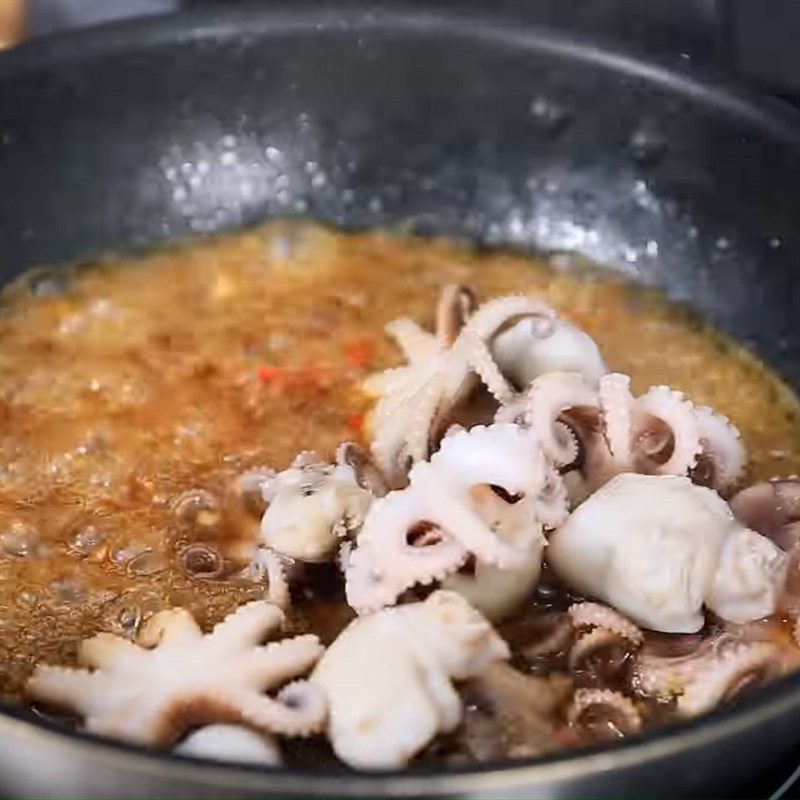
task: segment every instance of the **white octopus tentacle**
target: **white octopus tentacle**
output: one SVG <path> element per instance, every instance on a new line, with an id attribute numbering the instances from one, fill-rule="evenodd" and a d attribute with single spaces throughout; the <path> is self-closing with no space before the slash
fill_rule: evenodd
<path id="1" fill-rule="evenodd" d="M 567 612 L 574 627 L 578 628 L 589 627 L 599 628 L 610 631 L 636 644 L 641 644 L 643 640 L 643 634 L 640 628 L 631 621 L 613 609 L 598 603 L 590 602 L 582 602 L 571 605 Z"/>
<path id="2" fill-rule="evenodd" d="M 415 492 L 406 491 L 394 492 L 375 502 L 368 513 L 355 550 L 349 556 L 346 571 L 346 591 L 348 603 L 360 613 L 367 613 L 394 602 L 405 589 L 415 584 L 425 584 L 440 579 L 456 570 L 464 563 L 468 554 L 461 544 L 442 529 L 438 542 L 415 546 L 408 536 L 420 522 L 430 523 L 432 527 L 438 527 L 428 516 L 426 506 Z"/>
<path id="3" fill-rule="evenodd" d="M 87 640 L 82 641 L 78 649 L 78 663 L 82 666 L 89 667 L 93 669 L 101 669 L 107 667 L 123 657 L 129 656 L 138 650 L 137 645 L 131 641 L 107 632 L 101 632 Z"/>
<path id="4" fill-rule="evenodd" d="M 239 693 L 233 692 L 235 701 L 243 705 L 242 720 L 260 729 L 287 736 L 305 737 L 321 731 L 325 723 L 326 709 L 324 698 L 320 692 L 306 683 L 308 688 L 303 699 L 309 703 L 305 706 L 290 705 L 281 698 L 281 692 L 275 700 L 265 695 L 254 695 L 248 692 Z"/>
<path id="5" fill-rule="evenodd" d="M 602 377 L 599 384 L 599 403 L 603 418 L 605 438 L 612 456 L 618 464 L 625 465 L 629 463 L 631 455 L 631 416 L 634 403 L 634 398 L 630 389 L 631 380 L 629 376 L 619 373 L 611 373 Z"/>
<path id="6" fill-rule="evenodd" d="M 506 404 L 500 406 L 495 415 L 494 419 L 494 423 L 525 424 L 528 411 L 528 401 L 527 396 L 517 397 L 517 398 Z"/>
<path id="7" fill-rule="evenodd" d="M 386 324 L 385 331 L 396 343 L 411 366 L 420 363 L 434 355 L 442 349 L 435 335 L 426 331 L 414 321 L 408 318 L 400 318 Z"/>
<path id="8" fill-rule="evenodd" d="M 410 367 L 405 366 L 401 366 L 374 373 L 368 376 L 362 381 L 361 386 L 362 390 L 368 395 L 377 397 L 384 396 L 390 396 L 398 391 L 402 391 L 406 384 L 412 371 Z"/>
<path id="9" fill-rule="evenodd" d="M 414 381 L 403 385 L 375 409 L 373 427 L 375 431 L 371 448 L 377 466 L 386 475 L 396 479 L 398 471 L 404 471 L 403 460 L 420 461 L 427 457 L 429 425 L 440 404 L 443 380 L 441 375 L 429 374 L 419 374 Z M 403 408 L 408 409 L 407 413 L 399 413 Z"/>
<path id="10" fill-rule="evenodd" d="M 562 413 L 570 409 L 581 407 L 597 408 L 598 404 L 598 393 L 580 373 L 548 373 L 534 380 L 528 393 L 528 400 L 526 422 L 536 434 L 546 455 L 559 466 L 565 466 L 573 462 L 578 456 L 578 445 L 574 436 L 566 434 L 562 426 L 557 424 Z"/>
<path id="11" fill-rule="evenodd" d="M 709 485 L 716 490 L 726 494 L 733 488 L 746 463 L 746 453 L 739 430 L 728 418 L 708 407 L 703 406 L 694 408 L 695 419 L 698 426 L 701 445 L 701 460 L 710 462 L 709 466 L 712 472 Z"/>
<path id="12" fill-rule="evenodd" d="M 59 708 L 82 708 L 86 701 L 97 691 L 97 681 L 93 672 L 66 667 L 46 665 L 37 665 L 26 686 L 26 690 L 29 695 Z"/>
<path id="13" fill-rule="evenodd" d="M 470 343 L 468 349 L 470 353 L 469 360 L 470 365 L 480 378 L 494 398 L 502 404 L 512 402 L 517 396 L 516 390 L 503 375 L 494 360 L 487 344 L 481 341 L 477 340 Z"/>
<path id="14" fill-rule="evenodd" d="M 283 612 L 278 608 L 268 603 L 258 601 L 254 601 L 241 606 L 234 612 L 215 625 L 211 633 L 207 635 L 208 640 L 230 649 L 259 644 L 279 630 L 285 619 Z M 304 641 L 303 647 L 306 648 L 309 641 L 307 637 L 301 637 Z"/>
<path id="15" fill-rule="evenodd" d="M 702 449 L 699 427 L 696 420 L 692 403 L 682 393 L 665 386 L 655 386 L 634 401 L 631 416 L 632 449 L 637 468 L 652 474 L 686 475 L 694 465 Z M 653 424 L 653 418 L 662 422 L 668 430 L 664 432 L 672 441 L 672 451 L 664 461 L 657 460 L 666 445 L 658 430 L 654 434 L 647 429 Z"/>
<path id="16" fill-rule="evenodd" d="M 286 609 L 291 605 L 289 582 L 285 571 L 283 558 L 269 548 L 261 551 L 268 581 L 267 599 L 281 609 Z"/>
<path id="17" fill-rule="evenodd" d="M 544 527 L 550 529 L 556 528 L 565 521 L 569 513 L 569 507 L 567 490 L 563 478 L 547 461 L 543 485 L 534 502 L 535 512 Z"/>
<path id="18" fill-rule="evenodd" d="M 173 608 L 158 613 L 146 621 L 137 632 L 136 639 L 137 643 L 143 647 L 154 647 L 162 643 L 191 642 L 201 639 L 203 635 L 200 628 L 189 611 L 182 608 Z"/>
<path id="19" fill-rule="evenodd" d="M 553 330 L 557 320 L 556 312 L 540 300 L 526 295 L 511 295 L 490 300 L 482 305 L 467 322 L 462 332 L 486 342 L 502 330 L 507 329 L 516 322 L 526 318 L 532 318 L 540 323 L 539 333 L 543 337 Z"/>

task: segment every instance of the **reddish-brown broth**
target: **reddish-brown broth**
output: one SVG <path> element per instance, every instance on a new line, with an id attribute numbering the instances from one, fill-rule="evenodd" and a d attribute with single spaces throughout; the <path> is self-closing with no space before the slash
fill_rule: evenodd
<path id="1" fill-rule="evenodd" d="M 78 642 L 102 629 L 131 636 L 141 620 L 157 610 L 181 604 L 209 626 L 243 601 L 263 595 L 262 588 L 238 576 L 254 539 L 261 510 L 257 500 L 236 494 L 234 478 L 254 466 L 284 468 L 298 450 L 314 449 L 329 457 L 340 440 L 362 437 L 367 402 L 358 385 L 369 372 L 398 362 L 398 355 L 381 330 L 387 321 L 405 315 L 429 324 L 438 288 L 454 280 L 474 286 L 482 299 L 511 292 L 536 292 L 596 338 L 611 368 L 632 374 L 636 390 L 665 382 L 730 416 L 740 428 L 750 453 L 747 481 L 800 472 L 800 413 L 797 399 L 758 362 L 652 292 L 627 286 L 602 274 L 556 270 L 545 261 L 504 253 L 478 255 L 453 244 L 373 233 L 348 235 L 305 224 L 273 223 L 258 230 L 171 247 L 137 259 L 111 260 L 81 267 L 64 276 L 28 275 L 5 291 L 0 326 L 0 696 L 19 701 L 23 684 L 36 661 L 73 664 Z M 291 625 L 296 630 L 314 629 L 328 643 L 351 617 L 335 577 L 322 569 L 299 594 Z M 542 633 L 535 619 L 564 604 L 565 595 L 545 589 L 535 596 L 526 617 L 503 624 L 521 667 L 539 673 L 563 668 L 558 659 L 525 659 L 525 648 Z M 222 574 L 213 579 L 193 577 L 182 568 L 180 554 L 194 541 L 213 545 L 223 556 Z M 294 758 L 322 757 L 314 744 L 298 746 Z M 446 745 L 427 755 L 444 759 Z"/>

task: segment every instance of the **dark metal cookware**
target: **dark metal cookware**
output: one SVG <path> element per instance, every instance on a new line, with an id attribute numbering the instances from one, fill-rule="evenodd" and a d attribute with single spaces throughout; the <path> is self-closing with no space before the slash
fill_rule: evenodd
<path id="1" fill-rule="evenodd" d="M 666 66 L 533 28 L 451 13 L 278 8 L 261 4 L 123 25 L 28 45 L 0 57 L 0 282 L 34 265 L 68 262 L 104 251 L 250 223 L 268 216 L 302 215 L 348 226 L 398 226 L 427 234 L 448 234 L 491 245 L 578 251 L 624 272 L 633 280 L 660 285 L 745 342 L 800 387 L 800 117 L 786 108 L 692 73 L 685 65 Z M 466 769 L 419 769 L 378 777 L 341 770 L 265 771 L 192 762 L 62 731 L 13 708 L 1 709 L 0 782 L 8 795 L 91 796 L 425 795 L 472 796 L 717 795 L 786 755 L 800 742 L 800 678 L 799 673 L 753 694 L 735 709 L 623 743 L 532 762 Z"/>

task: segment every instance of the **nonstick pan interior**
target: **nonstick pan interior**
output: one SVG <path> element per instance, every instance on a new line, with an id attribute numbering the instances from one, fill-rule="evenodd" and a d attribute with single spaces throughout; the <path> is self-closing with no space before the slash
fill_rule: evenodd
<path id="1" fill-rule="evenodd" d="M 167 239 L 246 225 L 270 216 L 307 216 L 350 227 L 380 226 L 461 237 L 484 246 L 576 251 L 618 270 L 634 281 L 657 284 L 751 346 L 798 388 L 800 381 L 800 124 L 794 112 L 674 67 L 665 67 L 537 30 L 503 27 L 484 19 L 396 10 L 376 15 L 352 11 L 265 8 L 259 4 L 113 28 L 26 46 L 0 58 L 0 283 L 35 265 L 61 263 Z M 713 763 L 711 739 L 685 745 L 704 758 L 690 769 L 657 771 L 668 755 L 641 756 L 648 771 L 634 783 L 626 769 L 638 759 L 611 749 L 588 770 L 572 757 L 584 795 L 622 786 L 696 793 L 714 777 L 715 789 L 776 757 L 781 746 L 764 743 L 766 730 L 790 747 L 800 723 L 786 716 L 786 697 L 798 699 L 800 679 L 774 687 L 773 717 L 757 702 L 709 736 L 728 742 L 725 763 Z M 553 793 L 563 790 L 571 770 L 535 772 L 503 772 L 504 795 L 522 785 Z M 441 784 L 430 791 L 488 792 L 485 774 L 481 781 Z M 396 793 L 419 792 L 424 784 L 399 782 Z M 334 794 L 356 791 L 350 783 L 332 783 Z M 296 777 L 281 786 L 284 794 L 303 786 Z M 358 791 L 375 793 L 379 784 L 363 780 Z M 672 759 L 682 750 L 666 735 Z M 610 784 L 597 776 L 619 768 Z"/>

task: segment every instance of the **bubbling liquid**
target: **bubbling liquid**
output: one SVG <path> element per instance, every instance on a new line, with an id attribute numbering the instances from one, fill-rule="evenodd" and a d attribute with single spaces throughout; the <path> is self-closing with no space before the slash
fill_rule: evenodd
<path id="1" fill-rule="evenodd" d="M 732 418 L 740 429 L 750 455 L 746 482 L 800 473 L 800 404 L 759 361 L 651 291 L 626 285 L 599 270 L 556 269 L 547 260 L 506 253 L 479 254 L 452 243 L 375 233 L 343 234 L 310 224 L 277 222 L 252 231 L 168 247 L 137 259 L 109 259 L 61 272 L 28 274 L 4 291 L 0 319 L 0 696 L 20 702 L 23 684 L 36 662 L 74 664 L 79 641 L 103 630 L 132 638 L 141 622 L 160 609 L 184 605 L 207 627 L 245 601 L 263 596 L 263 589 L 242 575 L 264 507 L 253 479 L 262 469 L 284 469 L 299 450 L 313 449 L 329 459 L 339 441 L 360 438 L 368 401 L 358 388 L 366 374 L 400 362 L 398 353 L 382 331 L 386 322 L 404 315 L 430 326 L 438 289 L 451 282 L 470 284 L 482 299 L 510 293 L 535 292 L 596 339 L 611 370 L 632 374 L 635 392 L 666 383 Z M 517 665 L 539 676 L 563 669 L 563 651 L 543 657 L 535 645 L 568 597 L 545 582 L 521 616 L 502 625 Z M 289 617 L 291 630 L 317 632 L 327 644 L 351 618 L 334 568 L 314 568 Z M 423 758 L 471 760 L 468 752 L 444 739 Z M 295 760 L 325 758 L 323 746 L 297 744 Z"/>

